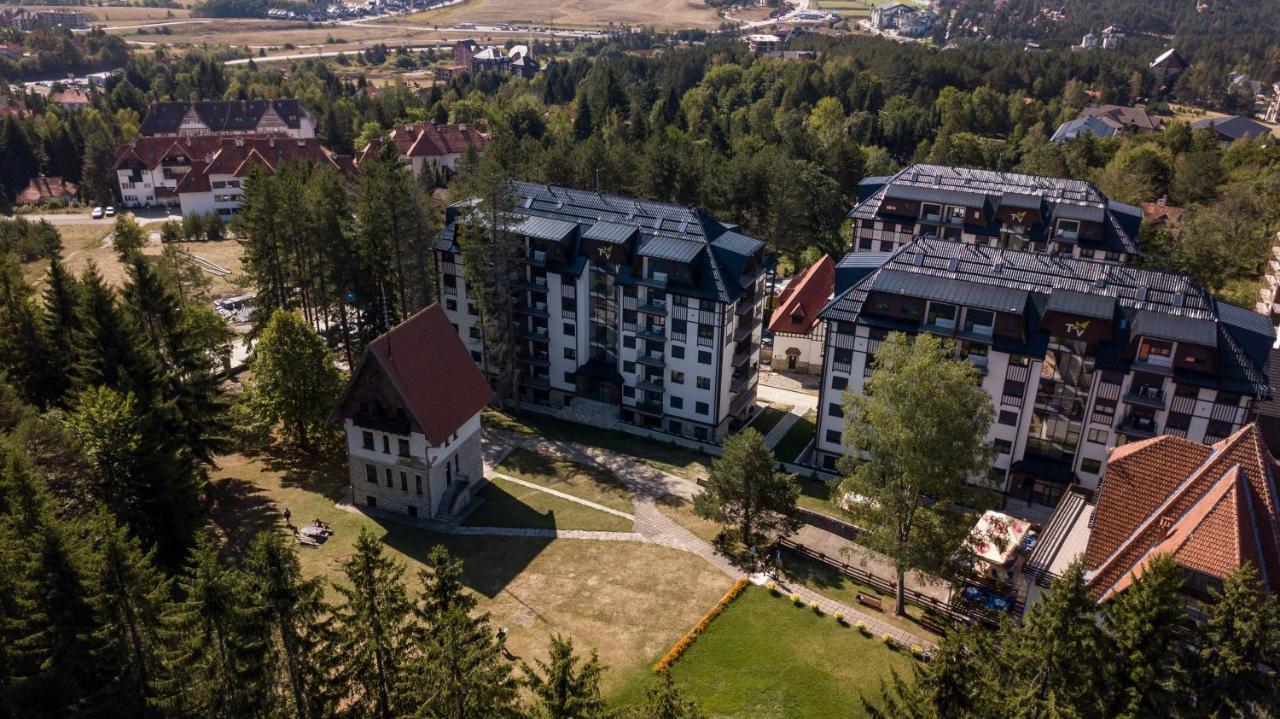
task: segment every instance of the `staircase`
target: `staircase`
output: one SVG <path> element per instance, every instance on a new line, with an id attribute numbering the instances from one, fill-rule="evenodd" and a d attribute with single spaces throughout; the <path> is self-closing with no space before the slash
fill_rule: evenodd
<path id="1" fill-rule="evenodd" d="M 619 407 L 609 403 L 579 397 L 575 397 L 570 404 L 562 409 L 557 415 L 562 419 L 583 424 L 609 429 L 615 429 L 619 423 Z"/>
<path id="2" fill-rule="evenodd" d="M 437 518 L 442 521 L 450 522 L 454 521 L 460 511 L 464 509 L 470 504 L 471 496 L 472 482 L 462 476 L 457 476 L 447 488 L 441 500 L 437 513 Z"/>

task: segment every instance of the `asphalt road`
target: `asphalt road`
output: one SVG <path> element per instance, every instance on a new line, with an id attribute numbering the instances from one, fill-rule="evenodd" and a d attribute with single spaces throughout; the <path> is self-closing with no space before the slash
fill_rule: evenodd
<path id="1" fill-rule="evenodd" d="M 67 213 L 35 213 L 18 215 L 29 221 L 34 222 L 44 220 L 55 226 L 64 225 L 101 224 L 107 229 L 114 222 L 114 218 L 92 219 L 90 209 L 83 212 Z M 143 225 L 172 219 L 181 220 L 180 216 L 171 216 L 165 213 L 156 211 L 135 211 L 127 214 L 132 214 L 137 222 Z"/>

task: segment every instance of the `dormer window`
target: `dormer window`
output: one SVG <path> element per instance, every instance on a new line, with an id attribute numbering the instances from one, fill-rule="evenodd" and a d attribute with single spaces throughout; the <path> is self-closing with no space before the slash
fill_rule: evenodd
<path id="1" fill-rule="evenodd" d="M 959 225 L 964 223 L 966 216 L 966 207 L 948 206 L 946 209 L 946 222 L 949 224 Z"/>
<path id="2" fill-rule="evenodd" d="M 1164 367 L 1172 367 L 1173 343 L 1167 341 L 1148 338 L 1143 338 L 1137 354 L 1138 360 L 1153 365 Z"/>

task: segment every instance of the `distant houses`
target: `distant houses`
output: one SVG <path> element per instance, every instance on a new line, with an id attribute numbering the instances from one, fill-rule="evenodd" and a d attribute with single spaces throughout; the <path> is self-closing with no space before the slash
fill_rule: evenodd
<path id="1" fill-rule="evenodd" d="M 1209 118 L 1193 121 L 1190 126 L 1195 129 L 1209 128 L 1218 135 L 1220 144 L 1226 145 L 1240 139 L 1264 137 L 1272 135 L 1272 128 L 1244 116 L 1230 116 L 1218 118 Z"/>
<path id="2" fill-rule="evenodd" d="M 1051 139 L 1055 142 L 1063 143 L 1072 141 L 1085 134 L 1089 134 L 1099 137 L 1109 137 L 1124 133 L 1157 132 L 1163 127 L 1161 121 L 1148 113 L 1143 106 L 1134 107 L 1110 104 L 1087 106 L 1079 117 L 1064 123 L 1058 127 Z"/>
<path id="3" fill-rule="evenodd" d="M 206 135 L 282 135 L 298 139 L 315 138 L 316 122 L 297 99 L 258 99 L 233 101 L 165 102 L 152 103 L 139 126 L 139 133 L 145 137 L 172 137 Z"/>
<path id="4" fill-rule="evenodd" d="M 418 123 L 399 126 L 393 129 L 386 140 L 374 139 L 356 155 L 356 164 L 363 162 L 365 158 L 377 153 L 385 143 L 393 144 L 402 162 L 408 166 L 417 177 L 427 170 L 448 175 L 456 171 L 457 162 L 468 149 L 473 149 L 478 153 L 483 151 L 490 138 L 474 126 L 463 123 L 447 124 Z"/>
<path id="5" fill-rule="evenodd" d="M 939 15 L 931 10 L 918 8 L 900 3 L 893 3 L 871 8 L 871 24 L 875 29 L 907 37 L 918 38 L 929 34 L 940 21 Z"/>
<path id="6" fill-rule="evenodd" d="M 533 77 L 541 70 L 541 66 L 533 56 L 528 45 L 514 45 L 509 50 L 498 46 L 483 46 L 472 39 L 464 39 L 456 42 L 453 47 L 453 64 L 435 67 L 435 80 L 447 81 L 463 73 L 493 72 L 508 73 L 528 79 Z"/>
<path id="7" fill-rule="evenodd" d="M 1150 70 L 1155 77 L 1162 82 L 1172 81 L 1178 75 L 1189 67 L 1189 62 L 1174 48 L 1170 48 L 1154 59 L 1149 66 Z"/>
<path id="8" fill-rule="evenodd" d="M 64 180 L 60 177 L 53 176 L 49 177 L 41 175 L 31 179 L 26 187 L 15 197 L 15 204 L 32 206 L 39 205 L 68 205 L 78 197 L 79 190 L 78 185 Z"/>

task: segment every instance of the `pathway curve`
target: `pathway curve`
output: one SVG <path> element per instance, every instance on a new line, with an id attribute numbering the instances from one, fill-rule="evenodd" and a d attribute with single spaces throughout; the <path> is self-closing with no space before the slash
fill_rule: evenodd
<path id="1" fill-rule="evenodd" d="M 601 449 L 534 436 L 484 428 L 482 435 L 486 467 L 496 466 L 508 453 L 517 447 L 576 461 L 598 465 L 610 470 L 633 491 L 635 536 L 642 541 L 683 551 L 699 556 L 732 578 L 751 578 L 748 573 L 717 552 L 712 546 L 660 511 L 657 506 L 657 499 L 670 493 L 689 500 L 701 490 L 696 484 L 657 469 L 641 461 Z M 850 624 L 865 623 L 872 634 L 878 636 L 889 635 L 904 646 L 917 645 L 927 648 L 937 645 L 934 639 L 904 630 L 862 610 L 837 602 L 801 586 L 792 586 L 779 582 L 779 589 L 786 594 L 799 594 L 806 604 L 816 601 L 826 614 L 842 613 Z M 582 504 L 587 501 L 555 492 L 560 496 Z M 541 530 L 559 532 L 558 537 L 577 530 Z M 539 485 L 525 483 L 536 489 L 553 491 Z M 582 532 L 591 535 L 620 533 Z"/>

